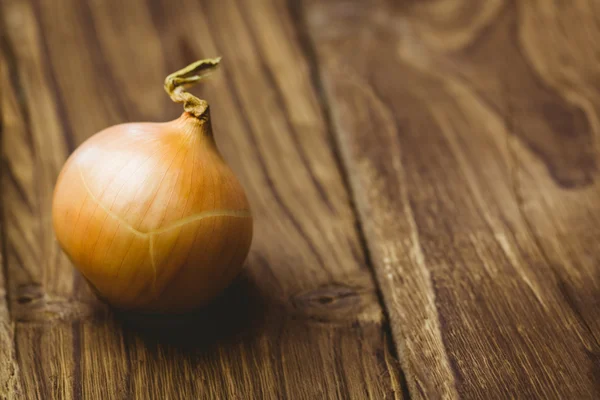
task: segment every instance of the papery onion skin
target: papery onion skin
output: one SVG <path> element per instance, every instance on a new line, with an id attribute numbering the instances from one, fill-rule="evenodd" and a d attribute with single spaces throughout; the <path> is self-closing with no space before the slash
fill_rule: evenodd
<path id="1" fill-rule="evenodd" d="M 98 133 L 85 142 L 70 156 L 60 174 L 55 188 L 52 212 L 54 229 L 60 246 L 102 298 L 118 308 L 145 312 L 174 313 L 186 312 L 207 304 L 239 274 L 249 250 L 252 238 L 253 222 L 244 190 L 220 154 L 213 138 L 209 111 L 205 110 L 200 117 L 186 111 L 176 120 L 165 123 L 132 123 L 113 126 Z"/>

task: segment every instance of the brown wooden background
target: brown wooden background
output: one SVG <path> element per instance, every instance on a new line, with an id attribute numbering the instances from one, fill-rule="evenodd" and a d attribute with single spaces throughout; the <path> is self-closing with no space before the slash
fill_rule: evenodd
<path id="1" fill-rule="evenodd" d="M 412 1 L 304 0 L 147 0 L 2 0 L 0 46 L 2 119 L 0 324 L 0 399 L 423 399 L 453 398 L 600 399 L 600 180 L 597 161 L 600 137 L 600 1 L 588 0 L 446 0 Z M 176 118 L 182 110 L 162 92 L 164 76 L 196 59 L 223 55 L 222 69 L 196 92 L 211 103 L 217 143 L 247 189 L 256 219 L 255 238 L 245 274 L 212 306 L 184 325 L 171 321 L 149 329 L 118 316 L 98 302 L 58 248 L 51 229 L 50 206 L 54 181 L 67 155 L 88 136 L 110 125 L 127 121 L 163 121 Z"/>

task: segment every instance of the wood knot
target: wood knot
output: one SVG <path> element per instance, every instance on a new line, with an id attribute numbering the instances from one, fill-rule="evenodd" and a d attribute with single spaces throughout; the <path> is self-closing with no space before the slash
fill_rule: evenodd
<path id="1" fill-rule="evenodd" d="M 372 292 L 366 289 L 357 287 L 353 287 L 336 283 L 332 283 L 313 290 L 302 292 L 294 296 L 291 301 L 294 309 L 294 313 L 312 320 L 320 322 L 333 322 L 356 321 L 363 313 L 367 309 L 371 310 L 370 305 L 377 305 L 376 298 Z"/>
<path id="2" fill-rule="evenodd" d="M 30 284 L 18 285 L 15 295 L 11 298 L 13 307 L 12 314 L 15 321 L 22 322 L 31 322 L 44 323 L 59 320 L 68 320 L 83 319 L 102 315 L 105 311 L 104 307 L 96 303 L 86 303 L 73 299 L 56 296 L 48 294 L 43 286 L 37 283 L 28 283 Z"/>
<path id="3" fill-rule="evenodd" d="M 43 300 L 45 296 L 45 292 L 41 284 L 26 284 L 18 286 L 15 299 L 18 304 L 27 304 L 41 300 Z"/>

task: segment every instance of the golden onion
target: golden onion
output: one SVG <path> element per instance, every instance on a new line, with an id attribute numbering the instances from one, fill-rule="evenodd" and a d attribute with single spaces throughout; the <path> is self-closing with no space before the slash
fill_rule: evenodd
<path id="1" fill-rule="evenodd" d="M 208 104 L 185 91 L 186 87 L 197 82 L 209 71 L 218 65 L 220 59 L 210 59 L 197 62 L 169 76 L 165 81 L 165 89 L 174 101 L 183 103 L 185 111 L 178 119 L 164 123 L 128 123 L 110 127 L 94 135 L 77 148 L 64 165 L 56 184 L 52 205 L 53 226 L 60 246 L 100 296 L 117 308 L 146 312 L 185 312 L 206 304 L 228 285 L 240 272 L 251 244 L 253 222 L 244 190 L 220 154 L 213 137 Z"/>

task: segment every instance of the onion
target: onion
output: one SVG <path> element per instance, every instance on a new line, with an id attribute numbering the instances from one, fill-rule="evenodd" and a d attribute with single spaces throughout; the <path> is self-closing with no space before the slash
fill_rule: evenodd
<path id="1" fill-rule="evenodd" d="M 143 312 L 174 313 L 186 312 L 206 304 L 231 283 L 241 270 L 251 244 L 253 222 L 244 190 L 220 154 L 213 137 L 208 104 L 185 91 L 186 87 L 197 82 L 218 65 L 220 59 L 210 59 L 197 62 L 165 78 L 165 89 L 175 102 L 183 103 L 185 111 L 178 119 L 164 123 L 131 123 L 112 126 L 94 135 L 77 148 L 66 162 L 57 180 L 52 205 L 53 226 L 60 246 L 102 299 L 118 308 Z"/>

